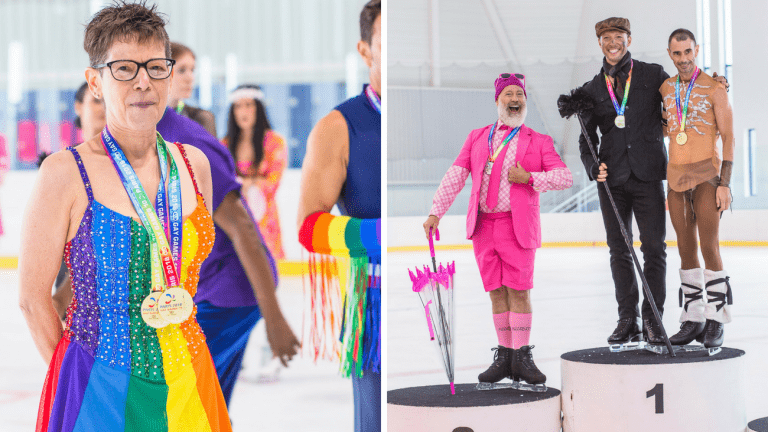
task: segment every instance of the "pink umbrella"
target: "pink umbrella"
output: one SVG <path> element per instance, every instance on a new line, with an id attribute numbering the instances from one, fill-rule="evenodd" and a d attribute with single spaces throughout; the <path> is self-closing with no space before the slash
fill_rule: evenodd
<path id="1" fill-rule="evenodd" d="M 453 277 L 455 273 L 454 261 L 444 266 L 441 263 L 438 267 L 435 257 L 434 245 L 430 229 L 429 244 L 433 267 L 423 266 L 422 270 L 416 268 L 414 273 L 409 269 L 409 274 L 413 284 L 413 291 L 418 293 L 424 309 L 431 342 L 435 342 L 450 384 L 452 394 L 455 394 L 454 381 L 454 360 L 453 325 L 454 312 L 453 297 Z M 436 237 L 439 241 L 439 231 L 436 230 Z"/>

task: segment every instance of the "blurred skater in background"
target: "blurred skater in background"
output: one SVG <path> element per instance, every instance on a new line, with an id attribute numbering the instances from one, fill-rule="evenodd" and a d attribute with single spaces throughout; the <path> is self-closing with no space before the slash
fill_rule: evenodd
<path id="1" fill-rule="evenodd" d="M 171 47 L 172 59 L 176 61 L 174 68 L 174 72 L 173 85 L 169 99 L 168 106 L 180 114 L 193 120 L 204 127 L 210 134 L 216 137 L 216 127 L 214 114 L 209 111 L 186 104 L 184 100 L 191 97 L 194 87 L 196 57 L 191 49 L 184 45 L 176 42 L 172 42 Z"/>
<path id="2" fill-rule="evenodd" d="M 360 15 L 361 38 L 356 48 L 368 67 L 370 84 L 364 85 L 361 94 L 344 102 L 317 123 L 310 134 L 307 144 L 307 153 L 303 165 L 298 220 L 301 241 L 303 233 L 317 233 L 328 238 L 328 232 L 321 232 L 319 221 L 337 217 L 328 214 L 337 203 L 341 213 L 354 219 L 381 219 L 381 0 L 371 0 L 364 7 Z M 350 356 L 346 352 L 342 354 L 342 371 L 351 375 L 354 396 L 356 432 L 378 432 L 381 428 L 380 398 L 381 394 L 381 361 L 374 354 L 370 363 L 357 358 L 351 366 L 343 361 Z M 380 341 L 380 302 L 365 312 L 373 323 L 360 338 L 363 346 L 376 346 Z M 381 287 L 367 290 L 366 305 L 375 305 Z M 354 273 L 373 280 L 380 265 L 373 264 L 373 277 L 368 277 L 369 268 Z M 313 253 L 313 235 L 301 242 L 309 251 Z M 366 286 L 365 280 L 349 281 L 349 287 Z M 361 244 L 361 239 L 352 239 Z M 346 323 L 347 328 L 353 323 Z"/>
<path id="3" fill-rule="evenodd" d="M 259 223 L 260 230 L 270 251 L 276 259 L 284 259 L 285 255 L 283 250 L 276 195 L 287 161 L 287 148 L 284 138 L 272 129 L 263 100 L 264 94 L 258 85 L 245 84 L 236 88 L 229 97 L 231 104 L 229 114 L 227 136 L 221 141 L 229 150 L 236 162 L 238 176 L 242 182 L 242 194 L 245 198 L 253 215 Z"/>

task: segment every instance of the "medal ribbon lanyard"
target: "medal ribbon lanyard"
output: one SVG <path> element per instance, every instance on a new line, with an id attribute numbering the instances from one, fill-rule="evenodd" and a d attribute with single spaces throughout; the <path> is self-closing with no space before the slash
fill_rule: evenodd
<path id="1" fill-rule="evenodd" d="M 494 134 L 497 123 L 494 123 L 492 128 L 488 137 L 489 155 L 489 162 L 493 163 L 504 148 L 519 131 L 522 126 L 519 126 L 510 131 L 510 132 L 496 151 L 494 152 L 492 148 L 492 138 Z"/>
<path id="2" fill-rule="evenodd" d="M 380 115 L 381 113 L 381 100 L 380 98 L 373 89 L 370 84 L 366 86 L 365 92 L 368 99 L 371 104 Z"/>
<path id="3" fill-rule="evenodd" d="M 696 79 L 700 73 L 700 69 L 696 67 L 687 89 L 684 104 L 681 110 L 680 85 L 680 78 L 679 73 L 675 84 L 676 101 L 677 117 L 681 132 L 684 132 L 689 101 L 692 90 Z"/>
<path id="4" fill-rule="evenodd" d="M 628 78 L 625 86 L 623 99 L 620 107 L 612 85 L 608 75 L 604 74 L 608 90 L 613 104 L 618 116 L 623 116 L 624 114 L 628 98 L 628 95 L 631 83 L 633 67 L 633 60 L 631 60 L 631 66 Z"/>
<path id="5" fill-rule="evenodd" d="M 179 172 L 174 160 L 168 152 L 166 144 L 158 132 L 157 147 L 161 170 L 161 178 L 156 202 L 157 214 L 138 178 L 123 152 L 106 127 L 102 133 L 102 143 L 118 173 L 132 203 L 147 231 L 151 247 L 151 263 L 152 291 L 163 291 L 163 287 L 177 287 L 181 284 L 178 272 L 181 262 L 181 192 Z M 167 170 L 166 163 L 170 161 L 169 197 L 166 201 L 165 182 Z M 169 232 L 171 240 L 171 248 L 165 233 Z"/>

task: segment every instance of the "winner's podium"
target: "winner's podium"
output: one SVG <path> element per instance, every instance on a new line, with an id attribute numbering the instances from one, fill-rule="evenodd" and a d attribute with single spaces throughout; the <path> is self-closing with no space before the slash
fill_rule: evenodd
<path id="1" fill-rule="evenodd" d="M 449 385 L 443 385 L 405 388 L 387 391 L 387 412 L 388 432 L 494 432 L 512 430 L 519 432 L 559 432 L 561 427 L 561 410 L 560 391 L 552 388 L 540 393 L 510 389 L 476 390 L 476 384 L 457 384 L 455 395 L 451 395 Z"/>
<path id="2" fill-rule="evenodd" d="M 768 432 L 768 417 L 755 420 L 749 422 L 747 429 L 748 432 Z"/>
<path id="3" fill-rule="evenodd" d="M 668 432 L 743 432 L 747 426 L 742 368 L 744 351 L 726 348 L 714 356 L 708 356 L 706 351 L 677 352 L 675 357 L 642 350 L 613 353 L 606 347 L 564 353 L 561 357 L 563 432 L 645 432 L 649 431 Z"/>

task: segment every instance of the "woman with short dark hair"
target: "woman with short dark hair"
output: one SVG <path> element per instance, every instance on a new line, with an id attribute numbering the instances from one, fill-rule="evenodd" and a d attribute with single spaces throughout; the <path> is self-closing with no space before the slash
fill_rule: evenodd
<path id="1" fill-rule="evenodd" d="M 168 144 L 155 130 L 164 113 L 174 67 L 164 20 L 153 8 L 120 2 L 97 13 L 86 27 L 84 45 L 91 62 L 85 73 L 91 94 L 105 102 L 107 125 L 101 134 L 44 159 L 25 216 L 20 257 L 20 305 L 37 347 L 49 367 L 38 411 L 37 431 L 103 430 L 108 431 L 231 431 L 229 417 L 205 338 L 196 320 L 194 302 L 200 266 L 213 247 L 214 227 L 208 207 L 212 192 L 209 162 L 200 150 L 183 144 Z M 74 298 L 68 310 L 64 329 L 54 310 L 49 291 L 63 254 L 71 275 Z"/>
<path id="2" fill-rule="evenodd" d="M 176 62 L 174 66 L 174 84 L 170 96 L 168 106 L 180 114 L 193 120 L 202 126 L 213 136 L 217 137 L 215 118 L 214 114 L 209 111 L 186 104 L 184 100 L 191 97 L 194 87 L 194 75 L 196 60 L 194 53 L 189 47 L 177 42 L 171 42 L 171 58 Z"/>

